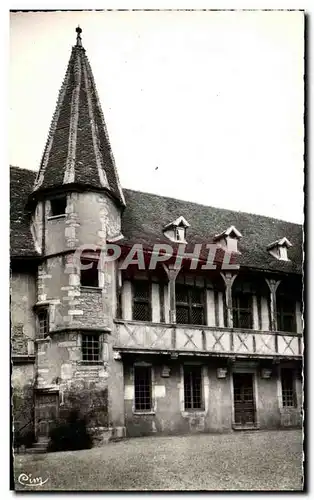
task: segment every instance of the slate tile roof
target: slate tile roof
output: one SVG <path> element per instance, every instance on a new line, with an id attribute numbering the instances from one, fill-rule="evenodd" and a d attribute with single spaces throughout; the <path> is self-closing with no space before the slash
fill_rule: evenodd
<path id="1" fill-rule="evenodd" d="M 34 194 L 40 191 L 72 184 L 87 186 L 100 189 L 107 189 L 120 204 L 124 206 L 124 197 L 119 181 L 104 119 L 91 68 L 84 49 L 80 43 L 73 47 L 63 83 L 60 90 L 55 112 L 52 121 L 40 167 L 34 187 Z"/>
<path id="2" fill-rule="evenodd" d="M 244 267 L 254 268 L 266 271 L 293 273 L 301 274 L 302 270 L 302 248 L 303 240 L 302 226 L 293 223 L 258 215 L 216 208 L 148 193 L 124 189 L 126 204 L 122 217 L 122 232 L 125 238 L 118 243 L 129 247 L 134 243 L 142 243 L 145 249 L 152 249 L 154 243 L 170 243 L 163 233 L 163 228 L 170 222 L 182 216 L 189 222 L 190 226 L 187 230 L 187 251 L 193 251 L 193 243 L 213 243 L 215 235 L 223 231 L 232 224 L 244 235 L 238 244 L 241 254 L 237 262 Z M 25 210 L 28 195 L 30 194 L 36 173 L 32 171 L 11 166 L 11 257 L 37 256 L 29 226 L 29 215 Z M 277 260 L 268 253 L 267 248 L 270 242 L 280 239 L 286 235 L 293 245 L 288 252 L 290 261 L 286 262 Z"/>
<path id="3" fill-rule="evenodd" d="M 154 243 L 170 243 L 163 233 L 163 228 L 170 222 L 182 215 L 190 224 L 186 234 L 187 246 L 185 251 L 192 251 L 194 243 L 214 243 L 214 236 L 233 225 L 238 229 L 243 236 L 237 245 L 241 253 L 237 258 L 237 262 L 241 266 L 265 270 L 300 274 L 302 270 L 302 254 L 303 234 L 301 225 L 259 215 L 239 212 L 206 206 L 191 202 L 169 198 L 153 194 L 124 189 L 126 208 L 122 217 L 122 233 L 125 237 L 121 244 L 141 243 L 147 248 L 152 248 Z M 287 237 L 293 245 L 288 252 L 290 261 L 280 261 L 270 255 L 266 249 L 269 243 L 283 237 Z"/>
<path id="4" fill-rule="evenodd" d="M 35 257 L 39 255 L 35 248 L 33 238 L 30 229 L 30 214 L 25 209 L 29 194 L 31 193 L 34 181 L 36 176 L 36 172 L 16 167 L 10 167 L 10 243 L 11 257 Z"/>

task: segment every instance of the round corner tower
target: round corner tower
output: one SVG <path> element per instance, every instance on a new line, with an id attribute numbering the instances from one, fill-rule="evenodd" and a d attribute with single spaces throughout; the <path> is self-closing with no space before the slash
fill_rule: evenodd
<path id="1" fill-rule="evenodd" d="M 121 214 L 125 204 L 91 68 L 81 41 L 81 29 L 77 28 L 77 41 L 73 48 L 52 121 L 42 160 L 29 201 L 32 211 L 31 229 L 36 246 L 43 257 L 38 269 L 36 310 L 37 316 L 37 374 L 36 379 L 37 401 L 37 423 L 41 420 L 41 394 L 48 393 L 55 394 L 57 406 L 64 409 L 69 407 L 68 396 L 77 401 L 77 406 L 81 409 L 98 408 L 97 420 L 89 425 L 106 428 L 113 426 L 123 427 L 123 422 L 116 422 L 110 410 L 110 384 L 111 372 L 120 378 L 114 361 L 111 347 L 117 303 L 117 269 L 114 262 L 107 263 L 105 267 L 100 266 L 99 253 L 109 239 L 121 236 Z M 44 437 L 49 425 L 37 424 L 37 437 Z"/>

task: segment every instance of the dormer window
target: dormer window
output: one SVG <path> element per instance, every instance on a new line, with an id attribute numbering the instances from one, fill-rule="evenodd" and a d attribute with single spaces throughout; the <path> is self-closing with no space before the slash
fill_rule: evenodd
<path id="1" fill-rule="evenodd" d="M 284 237 L 267 246 L 267 249 L 270 254 L 271 255 L 279 260 L 287 261 L 289 260 L 288 255 L 288 251 L 287 251 L 292 245 L 289 240 L 285 237 Z"/>
<path id="2" fill-rule="evenodd" d="M 170 240 L 174 242 L 187 243 L 186 240 L 186 230 L 190 225 L 182 215 L 181 217 L 180 217 L 174 221 L 168 224 L 164 227 L 163 231 L 166 237 Z"/>
<path id="3" fill-rule="evenodd" d="M 175 231 L 176 240 L 179 241 L 184 241 L 185 239 L 185 228 L 181 226 L 179 227 L 177 227 Z"/>
<path id="4" fill-rule="evenodd" d="M 238 252 L 238 241 L 242 238 L 242 234 L 234 227 L 236 226 L 230 226 L 229 228 L 222 232 L 216 235 L 215 234 L 214 241 L 215 241 L 223 248 L 229 252 Z"/>

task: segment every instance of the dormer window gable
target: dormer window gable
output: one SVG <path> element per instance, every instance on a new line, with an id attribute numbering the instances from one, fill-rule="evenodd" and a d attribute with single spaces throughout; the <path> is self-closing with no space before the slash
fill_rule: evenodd
<path id="1" fill-rule="evenodd" d="M 292 247 L 292 245 L 290 241 L 285 237 L 282 238 L 272 243 L 267 246 L 267 249 L 270 255 L 274 257 L 279 260 L 287 261 L 289 260 L 288 255 L 288 248 Z"/>
<path id="2" fill-rule="evenodd" d="M 180 217 L 166 225 L 163 230 L 165 236 L 172 242 L 187 243 L 186 238 L 186 230 L 190 225 L 183 216 L 180 216 Z"/>
<path id="3" fill-rule="evenodd" d="M 231 226 L 224 231 L 214 236 L 214 241 L 220 246 L 229 252 L 234 252 L 239 253 L 238 246 L 238 242 L 242 237 L 242 235 L 238 229 L 234 226 Z"/>

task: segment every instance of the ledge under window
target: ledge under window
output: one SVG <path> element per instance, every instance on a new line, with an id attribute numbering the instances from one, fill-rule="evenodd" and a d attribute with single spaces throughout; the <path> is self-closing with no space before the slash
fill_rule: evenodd
<path id="1" fill-rule="evenodd" d="M 102 292 L 102 288 L 101 287 L 97 287 L 87 286 L 81 285 L 80 287 L 82 292 L 86 292 L 90 293 L 94 292 L 98 292 L 98 293 Z"/>
<path id="2" fill-rule="evenodd" d="M 196 417 L 200 416 L 199 417 L 207 415 L 205 410 L 195 410 L 191 409 L 193 410 L 183 410 L 181 411 L 181 415 L 184 417 L 190 417 L 188 416 Z"/>
<path id="3" fill-rule="evenodd" d="M 142 410 L 144 411 L 138 410 L 133 410 L 133 414 L 136 415 L 154 415 L 156 414 L 155 410 Z"/>
<path id="4" fill-rule="evenodd" d="M 47 220 L 53 220 L 62 219 L 66 218 L 66 214 L 62 214 L 58 215 L 52 215 L 47 217 Z"/>
<path id="5" fill-rule="evenodd" d="M 78 359 L 77 364 L 83 367 L 89 367 L 87 368 L 94 367 L 98 367 L 104 364 L 104 361 L 101 360 L 97 361 L 91 361 L 79 360 Z"/>

